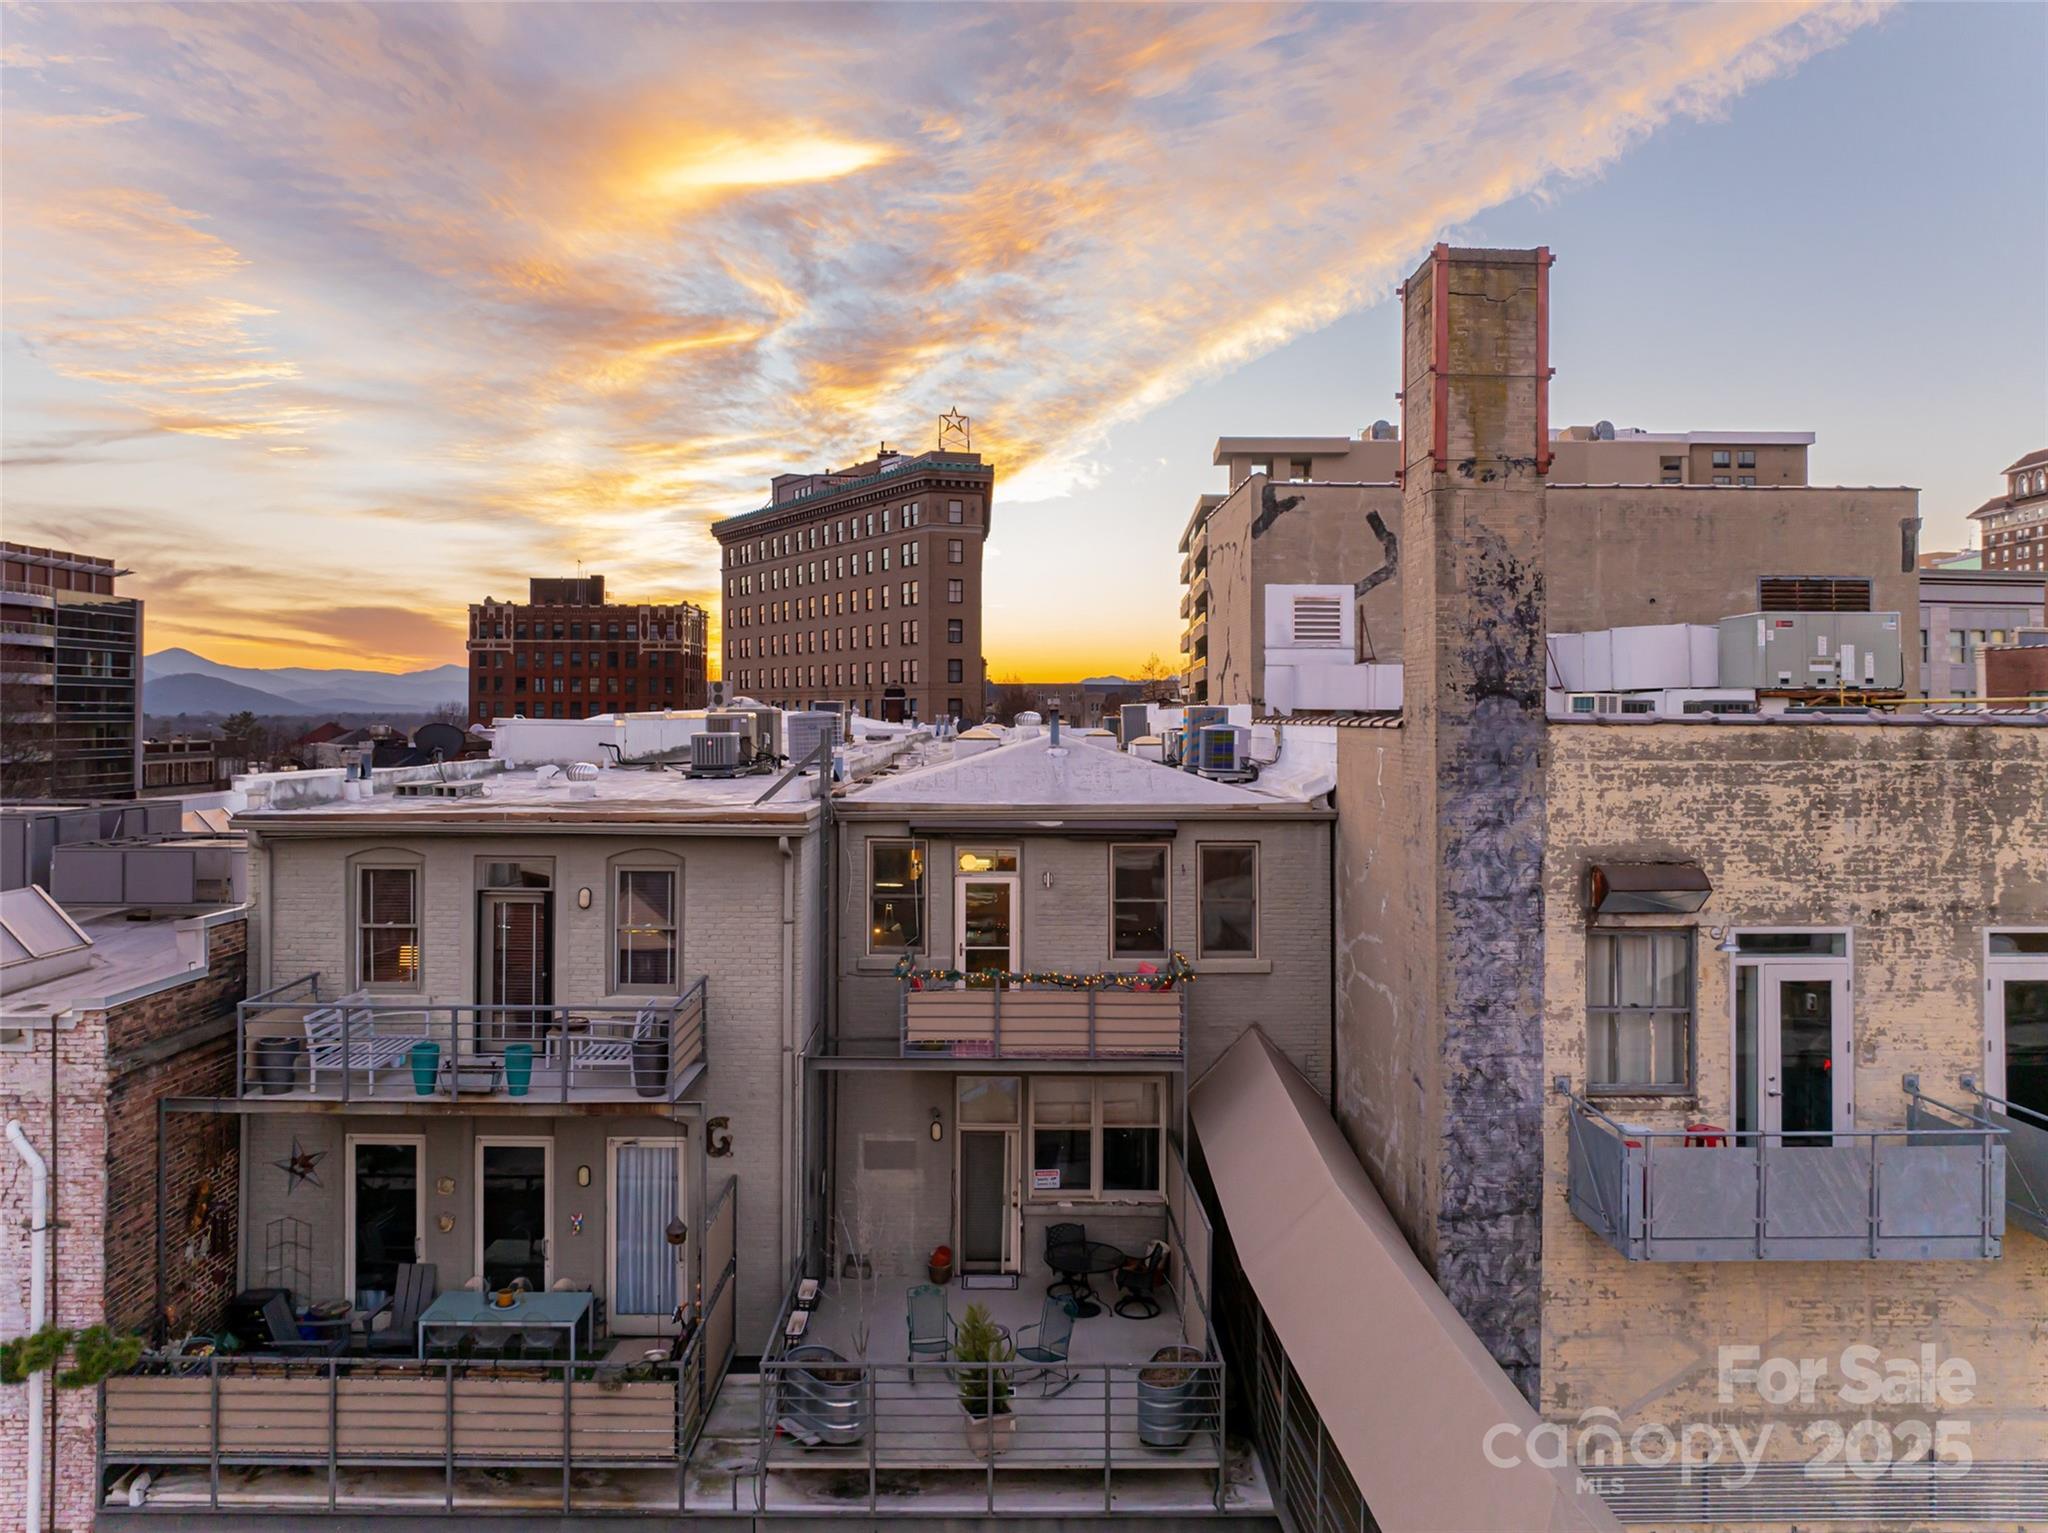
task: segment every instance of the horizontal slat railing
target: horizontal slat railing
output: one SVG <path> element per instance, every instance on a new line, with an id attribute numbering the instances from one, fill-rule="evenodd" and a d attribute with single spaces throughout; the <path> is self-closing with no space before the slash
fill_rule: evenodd
<path id="1" fill-rule="evenodd" d="M 672 1100 L 700 1075 L 707 1059 L 707 982 L 701 977 L 679 996 L 612 1003 L 535 1006 L 451 1004 L 358 994 L 322 998 L 317 975 L 310 975 L 238 1006 L 237 1090 L 241 1096 L 294 1096 L 319 1100 L 386 1102 L 482 1095 L 556 1103 L 636 1099 Z"/>
<path id="2" fill-rule="evenodd" d="M 901 997 L 901 1038 L 904 1057 L 1117 1059 L 1182 1057 L 1185 1051 L 1186 991 L 1101 988 L 913 988 L 906 984 Z"/>

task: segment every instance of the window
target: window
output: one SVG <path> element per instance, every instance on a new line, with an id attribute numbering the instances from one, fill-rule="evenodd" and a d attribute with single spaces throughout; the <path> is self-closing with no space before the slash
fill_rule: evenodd
<path id="1" fill-rule="evenodd" d="M 869 953 L 919 952 L 923 949 L 926 844 L 921 841 L 874 840 L 869 842 Z"/>
<path id="2" fill-rule="evenodd" d="M 964 540 L 950 537 L 947 541 L 947 561 L 952 564 L 960 564 L 964 562 Z"/>
<path id="3" fill-rule="evenodd" d="M 961 603 L 964 598 L 964 586 L 962 581 L 958 579 L 949 579 L 947 583 L 947 599 L 949 603 Z"/>
<path id="4" fill-rule="evenodd" d="M 1691 931 L 1598 932 L 1589 938 L 1587 972 L 1589 1026 L 1587 1083 L 1592 1090 L 1641 1094 L 1683 1092 L 1691 1090 L 1693 978 Z"/>
<path id="5" fill-rule="evenodd" d="M 964 717 L 963 700 L 958 697 L 950 697 L 947 702 L 947 712 L 950 717 L 959 718 Z"/>
<path id="6" fill-rule="evenodd" d="M 956 644 L 964 642 L 964 620 L 955 618 L 947 620 L 947 642 Z"/>
<path id="7" fill-rule="evenodd" d="M 961 524 L 963 520 L 963 504 L 960 500 L 954 499 L 947 502 L 947 521 L 951 524 Z"/>
<path id="8" fill-rule="evenodd" d="M 1200 951 L 1203 956 L 1255 956 L 1257 948 L 1257 847 L 1251 844 L 1205 843 L 1198 848 L 1200 907 Z"/>
<path id="9" fill-rule="evenodd" d="M 1289 472 L 1290 480 L 1297 482 L 1310 480 L 1312 472 L 1312 462 L 1308 459 L 1290 459 Z"/>
<path id="10" fill-rule="evenodd" d="M 1168 950 L 1168 878 L 1169 846 L 1163 845 L 1115 845 L 1111 847 L 1112 956 L 1164 956 Z"/>
<path id="11" fill-rule="evenodd" d="M 1063 1201 L 1105 1197 L 1159 1197 L 1163 1187 L 1164 1086 L 1156 1077 L 1103 1077 L 1098 1080 L 1048 1076 L 1031 1081 L 1030 1116 L 1033 1197 Z"/>
<path id="12" fill-rule="evenodd" d="M 1712 450 L 1711 459 L 1712 468 L 1723 469 L 1731 467 L 1731 456 L 1728 450 Z"/>
<path id="13" fill-rule="evenodd" d="M 1755 475 L 1739 475 L 1736 480 L 1740 486 L 1754 487 L 1756 483 Z"/>
<path id="14" fill-rule="evenodd" d="M 1752 450 L 1739 450 L 1736 454 L 1736 467 L 1744 469 L 1754 469 L 1756 465 L 1756 453 Z"/>
<path id="15" fill-rule="evenodd" d="M 357 904 L 357 981 L 360 985 L 415 986 L 420 982 L 419 869 L 411 867 L 362 867 L 358 869 Z"/>
<path id="16" fill-rule="evenodd" d="M 947 661 L 947 681 L 956 684 L 961 683 L 964 679 L 964 663 L 962 659 L 954 658 Z"/>
<path id="17" fill-rule="evenodd" d="M 673 869 L 620 868 L 616 873 L 614 908 L 615 990 L 674 990 L 678 975 L 677 874 Z"/>
<path id="18" fill-rule="evenodd" d="M 1715 475 L 1713 478 L 1713 483 L 1718 486 L 1729 486 L 1731 482 L 1729 475 Z"/>

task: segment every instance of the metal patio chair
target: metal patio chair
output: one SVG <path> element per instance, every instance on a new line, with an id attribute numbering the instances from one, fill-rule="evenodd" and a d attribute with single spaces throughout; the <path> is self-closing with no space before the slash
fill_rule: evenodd
<path id="1" fill-rule="evenodd" d="M 938 1285 L 924 1284 L 911 1286 L 905 1295 L 911 1382 L 916 1380 L 915 1366 L 921 1355 L 943 1362 L 950 1357 L 956 1331 L 955 1323 L 947 1307 L 947 1291 Z"/>
<path id="2" fill-rule="evenodd" d="M 1041 1383 L 1041 1397 L 1055 1396 L 1072 1385 L 1074 1380 L 1068 1366 L 1071 1338 L 1077 1314 L 1073 1301 L 1049 1296 L 1045 1299 L 1040 1321 L 1018 1329 L 1014 1344 L 1015 1357 L 1021 1362 L 1034 1365 Z M 1050 1387 L 1055 1374 L 1061 1380 L 1057 1389 Z M 1025 1376 L 1020 1372 L 1019 1382 L 1026 1382 Z"/>

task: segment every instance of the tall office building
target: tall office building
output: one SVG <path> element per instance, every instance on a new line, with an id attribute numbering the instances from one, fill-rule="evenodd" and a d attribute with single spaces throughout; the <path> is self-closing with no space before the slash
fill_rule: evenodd
<path id="1" fill-rule="evenodd" d="M 1969 515 L 1982 526 L 1982 569 L 1989 571 L 2017 571 L 2037 573 L 2048 569 L 2048 447 L 2027 453 L 2004 470 L 2008 491 L 1992 498 Z"/>
<path id="2" fill-rule="evenodd" d="M 140 768 L 143 603 L 114 593 L 115 579 L 123 573 L 108 559 L 0 541 L 0 794 L 10 797 L 128 798 L 138 791 Z"/>
<path id="3" fill-rule="evenodd" d="M 502 602 L 490 597 L 469 607 L 469 715 L 473 723 L 500 717 L 581 718 L 610 713 L 704 707 L 707 701 L 708 617 L 704 609 L 690 602 L 654 603 L 607 602 L 603 575 L 531 579 L 526 603 Z"/>
<path id="4" fill-rule="evenodd" d="M 981 611 L 983 544 L 990 526 L 994 471 L 976 452 L 945 449 L 907 456 L 883 447 L 875 457 L 838 471 L 775 476 L 768 504 L 712 526 L 723 550 L 723 675 L 734 692 L 787 708 L 822 701 L 847 701 L 868 716 L 892 719 L 977 716 L 984 696 Z"/>

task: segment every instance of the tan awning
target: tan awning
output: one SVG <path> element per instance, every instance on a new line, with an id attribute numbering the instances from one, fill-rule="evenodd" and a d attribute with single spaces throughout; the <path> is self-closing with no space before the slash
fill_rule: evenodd
<path id="1" fill-rule="evenodd" d="M 1255 1027 L 1242 1036 L 1189 1091 L 1191 1115 L 1232 1245 L 1266 1315 L 1380 1527 L 1390 1533 L 1535 1533 L 1539 1530 L 1619 1529 L 1620 1524 L 1598 1497 L 1577 1491 L 1571 1470 L 1493 1467 L 1485 1454 L 1487 1432 L 1501 1422 L 1521 1428 L 1500 1450 L 1505 1457 L 1539 1419 L 1417 1259 L 1319 1095 Z"/>

